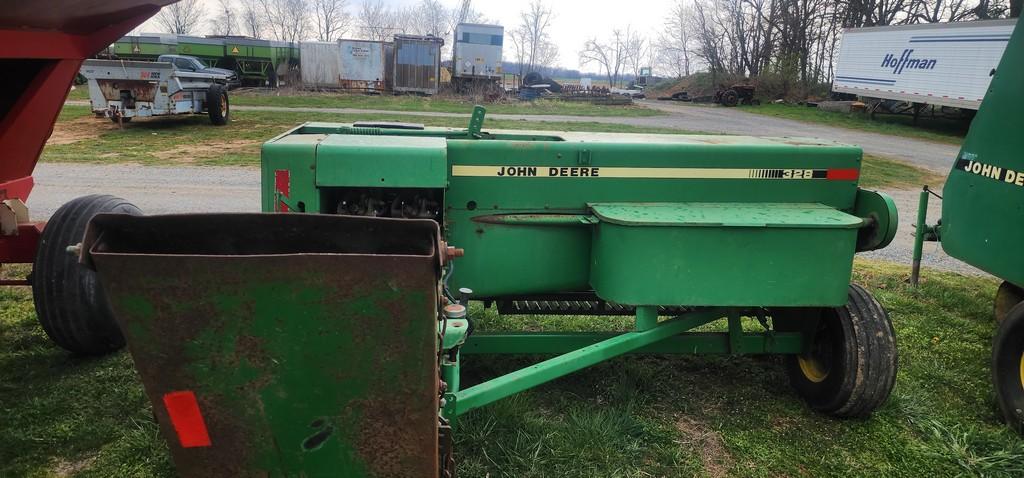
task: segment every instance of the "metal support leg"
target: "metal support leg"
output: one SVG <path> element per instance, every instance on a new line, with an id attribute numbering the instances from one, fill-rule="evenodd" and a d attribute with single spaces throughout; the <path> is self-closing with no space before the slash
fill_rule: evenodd
<path id="1" fill-rule="evenodd" d="M 911 275 L 910 279 L 910 283 L 913 287 L 917 287 L 919 283 L 920 266 L 923 253 L 923 242 L 928 231 L 928 227 L 926 223 L 927 218 L 928 198 L 928 186 L 924 186 L 919 196 L 919 202 L 916 226 Z"/>
<path id="2" fill-rule="evenodd" d="M 635 326 L 636 330 L 640 332 L 649 330 L 657 326 L 658 316 L 658 310 L 656 306 L 636 306 L 636 324 Z"/>
<path id="3" fill-rule="evenodd" d="M 737 354 L 742 353 L 741 346 L 741 341 L 743 333 L 742 328 L 741 318 L 737 310 L 730 310 L 727 318 L 730 349 L 730 354 Z"/>

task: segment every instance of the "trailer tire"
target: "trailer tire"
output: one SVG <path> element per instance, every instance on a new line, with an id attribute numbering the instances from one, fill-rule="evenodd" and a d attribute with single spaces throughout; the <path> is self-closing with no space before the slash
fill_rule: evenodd
<path id="1" fill-rule="evenodd" d="M 858 285 L 852 284 L 848 287 L 848 305 L 823 310 L 806 351 L 799 355 L 789 355 L 786 360 L 786 371 L 795 390 L 814 410 L 840 417 L 866 417 L 886 401 L 894 387 L 898 364 L 894 330 L 886 311 L 868 292 Z"/>
<path id="2" fill-rule="evenodd" d="M 67 252 L 67 247 L 81 242 L 88 223 L 95 214 L 111 212 L 141 215 L 141 210 L 120 198 L 107 195 L 91 195 L 77 198 L 61 206 L 49 220 L 41 235 L 33 268 L 32 279 L 33 299 L 39 322 L 50 339 L 59 346 L 73 353 L 95 355 L 111 352 L 124 347 L 125 340 L 114 319 L 95 272 L 79 264 L 77 257 Z"/>
<path id="3" fill-rule="evenodd" d="M 1024 303 L 1020 303 L 1011 309 L 999 326 L 998 330 L 994 338 L 992 350 L 992 363 L 993 383 L 1001 411 L 1008 425 L 1018 433 L 1024 435 Z"/>
<path id="4" fill-rule="evenodd" d="M 212 124 L 219 126 L 227 125 L 230 120 L 230 107 L 227 89 L 224 85 L 214 84 L 207 90 L 206 101 L 207 110 Z"/>

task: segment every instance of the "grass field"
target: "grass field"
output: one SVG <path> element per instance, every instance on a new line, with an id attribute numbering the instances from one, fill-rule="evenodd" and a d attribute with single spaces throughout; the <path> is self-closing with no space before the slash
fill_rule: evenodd
<path id="1" fill-rule="evenodd" d="M 461 477 L 575 477 L 978 476 L 1021 476 L 1024 472 L 1024 442 L 999 423 L 989 380 L 989 346 L 995 327 L 990 315 L 995 281 L 926 270 L 920 291 L 906 286 L 907 267 L 858 261 L 854 280 L 867 286 L 889 311 L 895 324 L 900 352 L 900 369 L 894 396 L 869 420 L 835 420 L 809 411 L 790 390 L 777 357 L 625 357 L 609 361 L 464 416 L 456 444 Z M 169 477 L 174 473 L 127 352 L 100 358 L 72 357 L 50 344 L 35 321 L 29 292 L 24 288 L 0 288 L 0 417 L 0 476 Z M 473 309 L 480 329 L 544 330 L 558 327 L 577 330 L 628 329 L 629 320 L 610 318 L 547 318 L 504 316 Z M 473 356 L 464 365 L 467 374 L 483 378 L 510 371 L 536 359 L 529 357 L 488 358 Z"/>
<path id="2" fill-rule="evenodd" d="M 443 112 L 458 113 L 471 113 L 474 103 L 470 100 L 462 100 L 455 98 L 446 98 L 407 96 L 288 92 L 279 96 L 274 93 L 238 91 L 232 94 L 231 98 L 234 105 L 253 105 L 283 107 L 354 108 L 405 111 Z M 540 100 L 533 102 L 523 102 L 512 99 L 499 103 L 484 103 L 489 113 L 547 115 L 600 116 L 663 116 L 663 112 L 639 106 L 609 106 L 546 100 Z"/>
<path id="3" fill-rule="evenodd" d="M 765 104 L 759 106 L 739 107 L 745 112 L 840 127 L 896 136 L 916 138 L 956 145 L 960 145 L 966 133 L 967 123 L 945 119 L 922 118 L 917 127 L 911 124 L 912 118 L 908 116 L 880 115 L 873 120 L 863 113 L 843 113 L 826 111 L 799 105 Z"/>
<path id="4" fill-rule="evenodd" d="M 260 145 L 265 141 L 305 121 L 323 121 L 350 122 L 358 120 L 382 120 L 409 121 L 408 117 L 390 117 L 386 115 L 359 114 L 345 115 L 323 113 L 246 111 L 237 113 L 230 125 L 223 127 L 212 127 L 206 116 L 169 117 L 134 122 L 121 129 L 107 120 L 94 118 L 85 106 L 65 106 L 50 141 L 42 154 L 42 161 L 111 163 L 126 162 L 154 165 L 182 164 L 220 166 L 258 166 Z M 872 187 L 881 187 L 924 184 L 930 176 L 926 171 L 900 162 L 872 156 L 865 156 L 861 184 Z M 685 134 L 677 129 L 639 127 L 601 123 L 577 122 L 537 122 L 487 119 L 486 127 L 496 129 L 521 129 L 604 132 Z M 441 118 L 424 117 L 415 119 L 430 126 L 465 127 L 468 120 L 461 118 Z"/>

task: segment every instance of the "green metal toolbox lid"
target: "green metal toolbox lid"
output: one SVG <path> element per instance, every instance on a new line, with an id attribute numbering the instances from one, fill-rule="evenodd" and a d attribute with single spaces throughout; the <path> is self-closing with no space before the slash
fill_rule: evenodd
<path id="1" fill-rule="evenodd" d="M 680 226 L 703 227 L 770 227 L 793 228 L 859 228 L 862 224 L 862 219 L 825 205 L 813 203 L 594 203 L 588 204 L 594 215 L 602 222 L 627 226 Z"/>

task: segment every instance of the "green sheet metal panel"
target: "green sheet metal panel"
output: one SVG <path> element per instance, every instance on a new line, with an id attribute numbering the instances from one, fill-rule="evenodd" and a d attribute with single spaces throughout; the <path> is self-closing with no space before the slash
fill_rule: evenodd
<path id="1" fill-rule="evenodd" d="M 212 66 L 215 66 L 222 61 L 225 55 L 225 40 L 222 38 L 210 38 L 186 36 L 178 36 L 178 54 L 194 56 L 202 59 Z"/>
<path id="2" fill-rule="evenodd" d="M 584 227 L 545 227 L 542 234 L 528 234 L 528 230 L 541 231 L 541 227 L 492 224 L 471 220 L 481 216 L 510 213 L 585 213 L 590 202 L 775 202 L 818 203 L 842 210 L 853 209 L 857 178 L 828 177 L 828 171 L 857 171 L 862 156 L 859 148 L 834 143 L 792 139 L 770 139 L 716 136 L 635 135 L 547 132 L 560 141 L 491 141 L 448 139 L 448 158 L 452 171 L 445 197 L 446 238 L 468 251 L 449 281 L 452 287 L 469 287 L 480 296 L 535 293 L 589 289 L 591 244 Z"/>
<path id="3" fill-rule="evenodd" d="M 592 209 L 599 223 L 594 232 L 590 281 L 600 298 L 618 303 L 637 305 L 802 306 L 845 305 L 858 228 L 863 220 L 821 204 L 768 203 L 760 204 L 715 203 L 631 204 L 592 204 Z"/>
<path id="4" fill-rule="evenodd" d="M 316 186 L 410 188 L 443 188 L 447 186 L 447 145 L 444 137 L 389 137 L 385 142 L 376 136 L 346 135 L 328 135 L 318 146 L 316 156 Z"/>
<path id="5" fill-rule="evenodd" d="M 287 203 L 296 206 L 301 205 L 300 211 L 320 212 L 320 190 L 310 186 L 315 184 L 316 154 L 317 145 L 327 136 L 323 134 L 294 134 L 301 126 L 266 142 L 262 147 L 261 158 L 261 203 L 263 212 L 275 212 L 284 210 L 278 196 L 284 196 Z"/>
<path id="6" fill-rule="evenodd" d="M 1020 134 L 1021 114 L 1024 109 L 1024 97 L 1020 90 L 1024 77 L 1024 34 L 1019 27 L 1014 30 L 985 97 L 966 137 L 943 189 L 942 218 L 940 233 L 943 248 L 948 254 L 1005 280 L 1024 287 L 1024 254 L 1017 253 L 1024 242 L 1024 154 L 1024 135 Z"/>
<path id="7" fill-rule="evenodd" d="M 192 477 L 265 476 L 338 476 L 355 477 L 436 476 L 438 470 L 436 336 L 438 262 L 436 222 L 314 215 L 227 214 L 144 216 L 98 215 L 90 225 L 86 247 L 123 332 L 180 476 Z M 189 410 L 181 410 L 182 397 L 191 401 Z"/>

